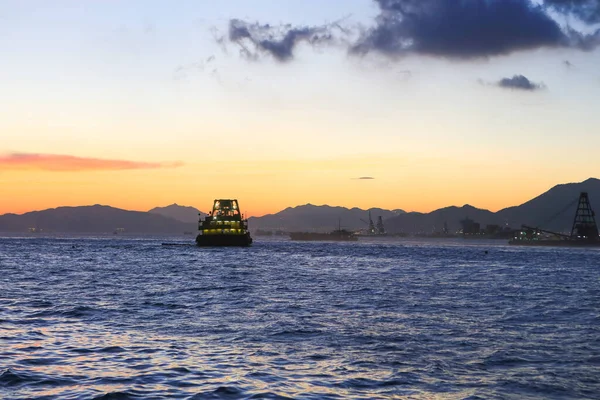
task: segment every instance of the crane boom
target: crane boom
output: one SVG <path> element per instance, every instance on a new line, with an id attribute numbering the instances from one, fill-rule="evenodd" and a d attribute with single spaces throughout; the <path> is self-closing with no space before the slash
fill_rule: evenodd
<path id="1" fill-rule="evenodd" d="M 522 228 L 528 230 L 532 230 L 537 232 L 546 233 L 554 235 L 561 237 L 567 238 L 571 238 L 571 236 L 569 235 L 564 234 L 551 231 L 538 228 L 532 227 L 526 225 L 522 225 Z"/>

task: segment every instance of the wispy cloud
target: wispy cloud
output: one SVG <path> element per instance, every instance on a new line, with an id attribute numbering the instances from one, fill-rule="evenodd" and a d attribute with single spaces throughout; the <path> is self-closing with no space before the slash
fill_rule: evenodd
<path id="1" fill-rule="evenodd" d="M 600 1 L 596 0 L 544 0 L 544 4 L 551 7 L 560 12 L 572 14 L 588 24 L 594 24 L 600 22 Z"/>
<path id="2" fill-rule="evenodd" d="M 334 42 L 335 38 L 332 31 L 337 25 L 327 25 L 315 27 L 293 27 L 290 25 L 279 25 L 281 26 L 267 24 L 251 23 L 238 19 L 231 19 L 229 25 L 229 32 L 228 39 L 240 47 L 240 54 L 246 59 L 255 61 L 259 59 L 261 54 L 269 54 L 276 60 L 283 63 L 290 61 L 294 58 L 294 50 L 301 43 L 307 43 L 312 46 L 316 46 L 322 44 L 330 44 Z"/>
<path id="3" fill-rule="evenodd" d="M 375 180 L 375 178 L 373 177 L 366 176 L 364 177 L 352 178 L 355 180 Z"/>
<path id="4" fill-rule="evenodd" d="M 165 168 L 173 168 L 182 166 L 183 162 L 146 162 L 123 160 L 101 159 L 93 158 L 79 157 L 68 155 L 42 154 L 20 153 L 11 153 L 4 155 L 0 155 L 0 168 L 5 169 L 24 169 L 67 172 L 68 171 L 116 170 L 152 169 Z"/>

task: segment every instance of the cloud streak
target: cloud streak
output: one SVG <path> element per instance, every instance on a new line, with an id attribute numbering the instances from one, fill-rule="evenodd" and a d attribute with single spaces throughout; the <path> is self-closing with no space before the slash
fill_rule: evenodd
<path id="1" fill-rule="evenodd" d="M 84 171 L 99 171 L 103 170 L 108 171 L 146 169 L 173 168 L 179 167 L 184 164 L 180 162 L 146 162 L 90 158 L 79 157 L 67 155 L 41 154 L 21 153 L 12 153 L 5 155 L 0 155 L 0 169 L 24 169 L 61 172 Z"/>

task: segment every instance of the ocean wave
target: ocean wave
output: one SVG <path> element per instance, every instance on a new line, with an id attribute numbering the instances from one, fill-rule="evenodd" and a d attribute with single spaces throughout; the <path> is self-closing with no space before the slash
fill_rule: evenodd
<path id="1" fill-rule="evenodd" d="M 11 267 L 3 270 L 0 331 L 0 360 L 4 361 L 0 386 L 11 398 L 106 399 L 171 398 L 194 399 L 377 398 L 450 398 L 476 400 L 483 398 L 594 398 L 600 390 L 600 315 L 595 306 L 600 303 L 600 270 L 585 250 L 564 253 L 543 249 L 509 249 L 498 245 L 484 257 L 478 245 L 387 243 L 328 244 L 269 241 L 243 251 L 200 250 L 194 247 L 162 248 L 162 239 L 117 239 L 55 240 L 0 242 L 0 254 L 10 253 Z"/>

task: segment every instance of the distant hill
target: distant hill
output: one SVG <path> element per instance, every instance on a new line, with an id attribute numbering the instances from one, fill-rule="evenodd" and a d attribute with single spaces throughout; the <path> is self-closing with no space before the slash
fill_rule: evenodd
<path id="1" fill-rule="evenodd" d="M 162 215 L 182 222 L 189 223 L 197 224 L 199 219 L 199 214 L 206 215 L 194 207 L 181 206 L 177 204 L 173 204 L 165 207 L 157 207 L 152 209 L 148 211 L 149 213 Z"/>
<path id="2" fill-rule="evenodd" d="M 337 229 L 339 223 L 345 229 L 355 230 L 368 228 L 369 210 L 375 223 L 378 217 L 382 216 L 384 220 L 395 216 L 405 211 L 399 210 L 392 211 L 376 208 L 365 210 L 357 208 L 332 207 L 327 205 L 319 206 L 308 204 L 291 208 L 288 208 L 275 214 L 266 215 L 262 217 L 253 217 L 249 219 L 250 229 L 296 231 L 328 232 Z"/>
<path id="3" fill-rule="evenodd" d="M 595 178 L 591 178 L 583 182 L 557 185 L 539 196 L 519 206 L 507 208 L 499 211 L 497 214 L 504 221 L 516 227 L 524 224 L 555 231 L 568 231 L 570 232 L 577 207 L 577 202 L 580 192 L 588 192 L 592 207 L 596 212 L 600 211 L 600 180 Z"/>
<path id="4" fill-rule="evenodd" d="M 467 217 L 480 223 L 482 228 L 489 224 L 494 224 L 518 228 L 524 224 L 558 232 L 571 230 L 580 192 L 588 192 L 592 206 L 596 210 L 600 210 L 600 179 L 591 178 L 583 182 L 558 185 L 537 197 L 521 205 L 504 209 L 495 213 L 466 205 L 462 207 L 448 207 L 425 214 L 421 213 L 409 213 L 392 218 L 384 222 L 388 231 L 392 233 L 404 232 L 409 233 L 429 233 L 442 231 L 445 221 L 451 233 L 461 229 L 460 221 Z"/>
<path id="5" fill-rule="evenodd" d="M 161 234 L 182 234 L 186 231 L 196 231 L 196 224 L 189 224 L 157 214 L 133 211 L 128 211 L 107 206 L 95 205 L 94 206 L 72 207 L 63 207 L 27 213 L 22 215 L 8 214 L 0 216 L 0 232 L 27 232 L 29 228 L 38 228 L 48 233 L 111 233 L 122 227 L 126 233 Z"/>
<path id="6" fill-rule="evenodd" d="M 487 224 L 508 225 L 516 229 L 525 224 L 555 231 L 570 231 L 580 192 L 588 192 L 592 206 L 596 211 L 600 210 L 600 179 L 591 178 L 583 182 L 557 185 L 546 192 L 521 205 L 504 209 L 495 213 L 468 205 L 460 207 L 447 207 L 429 213 L 405 212 L 401 210 L 387 210 L 376 208 L 370 210 L 375 224 L 379 216 L 383 217 L 386 230 L 391 233 L 426 233 L 441 232 L 446 222 L 451 233 L 461 229 L 460 221 L 469 218 L 479 223 L 483 229 Z M 198 209 L 173 204 L 169 206 L 155 208 L 147 212 L 128 211 L 101 205 L 78 207 L 64 207 L 27 213 L 22 215 L 8 214 L 0 216 L 0 232 L 27 232 L 29 228 L 40 228 L 49 233 L 111 233 L 121 227 L 128 233 L 153 234 L 180 234 L 197 231 Z M 337 228 L 340 221 L 343 229 L 360 230 L 368 227 L 369 210 L 308 204 L 286 209 L 275 214 L 250 218 L 250 230 L 270 230 L 327 232 Z"/>

